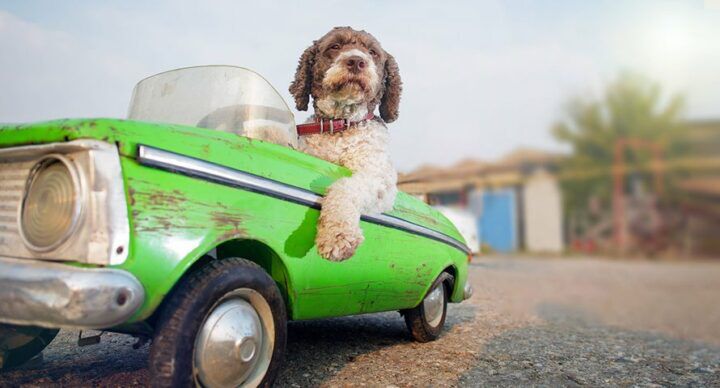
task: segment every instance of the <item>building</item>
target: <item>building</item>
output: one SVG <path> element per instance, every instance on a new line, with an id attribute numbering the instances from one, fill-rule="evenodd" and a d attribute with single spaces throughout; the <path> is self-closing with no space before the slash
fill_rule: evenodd
<path id="1" fill-rule="evenodd" d="M 684 137 L 685 147 L 685 156 L 678 167 L 681 177 L 677 179 L 676 196 L 680 209 L 684 213 L 683 236 L 683 252 L 685 256 L 705 256 L 716 257 L 720 256 L 720 186 L 720 120 L 703 120 L 688 123 L 687 133 Z"/>
<path id="2" fill-rule="evenodd" d="M 433 205 L 452 206 L 469 210 L 476 218 L 479 237 L 485 247 L 497 252 L 511 252 L 521 250 L 536 252 L 559 252 L 564 249 L 562 203 L 562 195 L 555 172 L 562 155 L 531 149 L 519 149 L 495 162 L 466 160 L 446 168 L 426 166 L 399 177 L 399 186 L 401 190 L 418 196 Z"/>
<path id="3" fill-rule="evenodd" d="M 478 236 L 485 247 L 501 252 L 527 251 L 532 252 L 561 252 L 567 247 L 589 253 L 618 253 L 632 256 L 697 257 L 720 257 L 720 175 L 720 119 L 686 122 L 679 136 L 666 143 L 635 138 L 638 143 L 655 146 L 658 152 L 644 164 L 626 165 L 622 162 L 588 170 L 568 169 L 567 163 L 560 172 L 563 155 L 529 149 L 519 149 L 494 162 L 465 160 L 449 167 L 426 166 L 399 177 L 399 188 L 416 195 L 433 205 L 452 206 L 470 211 L 477 220 Z M 567 197 L 573 182 L 583 184 L 587 179 L 606 183 L 598 195 L 586 203 L 575 203 L 572 208 L 563 205 L 562 181 Z M 621 193 L 620 198 L 601 199 L 602 195 Z M 651 154 L 655 149 L 639 149 L 638 155 Z M 624 244 L 618 244 L 618 235 L 622 235 Z M 619 180 L 615 174 L 618 170 L 622 172 Z M 632 139 L 617 139 L 629 143 Z"/>

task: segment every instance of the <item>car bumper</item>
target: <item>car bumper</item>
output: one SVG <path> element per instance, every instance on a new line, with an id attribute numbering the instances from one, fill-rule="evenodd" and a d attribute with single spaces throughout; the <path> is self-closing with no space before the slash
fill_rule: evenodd
<path id="1" fill-rule="evenodd" d="M 464 288 L 463 296 L 463 300 L 467 300 L 468 299 L 472 296 L 474 291 L 472 287 L 469 282 L 466 282 Z"/>
<path id="2" fill-rule="evenodd" d="M 67 327 L 100 329 L 115 326 L 126 321 L 143 303 L 145 295 L 143 287 L 136 278 L 126 271 L 104 268 L 80 268 L 64 264 L 0 257 L 0 322 L 19 325 L 29 325 L 53 328 Z"/>

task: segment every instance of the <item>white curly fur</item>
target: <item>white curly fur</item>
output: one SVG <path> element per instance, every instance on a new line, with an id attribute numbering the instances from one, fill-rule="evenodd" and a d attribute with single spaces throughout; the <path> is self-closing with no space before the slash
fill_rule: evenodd
<path id="1" fill-rule="evenodd" d="M 306 50 L 301 57 L 295 78 L 290 88 L 299 110 L 306 110 L 309 96 L 313 97 L 316 117 L 338 119 L 343 118 L 356 123 L 344 131 L 303 136 L 299 140 L 299 150 L 345 167 L 352 171 L 352 175 L 338 180 L 331 185 L 322 201 L 322 206 L 317 228 L 316 243 L 319 254 L 328 260 L 339 261 L 350 258 L 364 239 L 360 224 L 361 214 L 378 214 L 392 209 L 397 192 L 396 184 L 397 175 L 388 155 L 388 131 L 384 120 L 391 121 L 396 119 L 401 83 L 394 58 L 382 49 L 376 39 L 364 31 L 356 31 L 349 27 L 336 27 Z M 363 121 L 370 109 L 374 109 L 380 101 L 381 118 Z"/>
<path id="2" fill-rule="evenodd" d="M 346 167 L 353 172 L 352 176 L 338 180 L 332 184 L 323 200 L 316 238 L 317 249 L 322 256 L 329 260 L 338 261 L 349 258 L 364 239 L 359 223 L 361 214 L 378 214 L 392 209 L 397 191 L 396 185 L 397 174 L 387 153 L 388 133 L 385 124 L 378 120 L 370 120 L 358 124 L 348 130 L 334 134 L 320 134 L 301 137 L 300 150 L 315 156 Z"/>

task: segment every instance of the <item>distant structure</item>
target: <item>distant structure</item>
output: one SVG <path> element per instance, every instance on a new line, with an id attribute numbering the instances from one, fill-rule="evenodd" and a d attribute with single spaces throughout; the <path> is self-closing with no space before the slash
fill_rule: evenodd
<path id="1" fill-rule="evenodd" d="M 500 252 L 513 252 L 519 250 L 556 253 L 564 250 L 562 196 L 556 172 L 563 155 L 532 149 L 519 149 L 494 162 L 466 160 L 445 168 L 426 166 L 399 177 L 399 186 L 401 190 L 417 196 L 432 205 L 452 206 L 465 209 L 476 217 L 479 237 L 485 248 Z"/>
<path id="2" fill-rule="evenodd" d="M 616 142 L 614 152 L 622 157 L 623 148 L 634 147 L 652 156 L 645 165 L 627 165 L 620 157 L 605 169 L 587 171 L 559 170 L 565 155 L 532 149 L 519 149 L 494 162 L 465 160 L 448 167 L 425 166 L 399 177 L 399 189 L 417 196 L 432 205 L 450 206 L 470 213 L 476 220 L 478 236 L 484 248 L 499 252 L 519 251 L 559 253 L 569 247 L 573 250 L 589 253 L 616 253 L 633 256 L 700 257 L 720 257 L 720 139 L 720 120 L 687 121 L 681 137 L 668 145 L 646 140 L 620 139 Z M 587 179 L 607 178 L 607 192 L 612 193 L 611 204 L 604 203 L 596 198 L 583 207 L 570 209 L 564 207 L 560 182 Z"/>
<path id="3" fill-rule="evenodd" d="M 682 164 L 683 176 L 677 183 L 675 197 L 679 203 L 680 210 L 686 215 L 683 227 L 684 234 L 682 248 L 686 256 L 705 256 L 720 257 L 720 210 L 720 120 L 701 120 L 688 123 L 687 135 L 685 136 L 687 157 Z"/>
<path id="4" fill-rule="evenodd" d="M 573 249 L 588 252 L 616 253 L 621 255 L 676 258 L 707 257 L 720 258 L 720 189 L 720 120 L 686 121 L 680 137 L 673 138 L 670 142 L 658 139 L 618 138 L 615 143 L 613 164 L 610 171 L 570 172 L 561 176 L 563 180 L 582 179 L 581 175 L 600 177 L 607 176 L 612 185 L 612 210 L 608 211 L 598 204 L 588 204 L 587 209 L 568 209 L 568 238 Z M 630 149 L 647 158 L 645 163 L 626 163 L 624 149 Z"/>

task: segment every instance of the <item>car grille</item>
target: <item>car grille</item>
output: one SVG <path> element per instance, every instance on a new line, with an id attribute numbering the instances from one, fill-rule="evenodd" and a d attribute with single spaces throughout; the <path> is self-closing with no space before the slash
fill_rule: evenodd
<path id="1" fill-rule="evenodd" d="M 0 162 L 0 241 L 6 243 L 16 239 L 18 231 L 18 226 L 17 219 L 24 189 L 25 183 L 30 170 L 35 162 L 33 161 L 27 161 L 25 162 Z"/>

